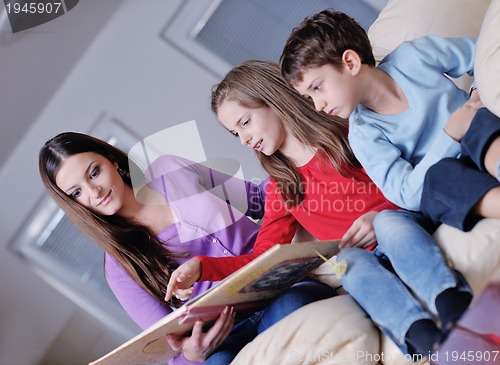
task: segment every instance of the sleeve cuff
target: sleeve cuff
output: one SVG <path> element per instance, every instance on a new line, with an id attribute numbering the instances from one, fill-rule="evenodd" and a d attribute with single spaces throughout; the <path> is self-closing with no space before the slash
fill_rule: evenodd
<path id="1" fill-rule="evenodd" d="M 248 263 L 254 258 L 249 255 L 240 255 L 242 256 L 228 257 L 220 257 L 194 256 L 200 260 L 202 267 L 202 272 L 200 277 L 197 281 L 219 281 L 224 279 L 231 274 Z"/>

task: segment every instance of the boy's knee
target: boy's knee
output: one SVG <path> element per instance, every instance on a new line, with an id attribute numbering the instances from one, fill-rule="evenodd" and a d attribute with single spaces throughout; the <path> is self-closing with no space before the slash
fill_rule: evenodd
<path id="1" fill-rule="evenodd" d="M 374 231 L 378 241 L 384 235 L 388 234 L 392 236 L 394 232 L 395 221 L 401 217 L 401 211 L 397 210 L 386 210 L 378 213 L 375 217 L 373 223 Z"/>

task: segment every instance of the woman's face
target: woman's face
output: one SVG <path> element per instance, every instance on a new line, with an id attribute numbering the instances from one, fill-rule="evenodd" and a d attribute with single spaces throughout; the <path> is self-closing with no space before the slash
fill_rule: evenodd
<path id="1" fill-rule="evenodd" d="M 60 168 L 56 176 L 56 185 L 65 193 L 78 203 L 97 214 L 107 216 L 117 214 L 123 207 L 125 200 L 128 185 L 126 185 L 117 170 L 117 164 L 114 164 L 104 156 L 93 152 L 85 152 L 70 156 L 62 161 Z"/>
<path id="2" fill-rule="evenodd" d="M 271 155 L 281 148 L 286 139 L 286 133 L 282 127 L 280 119 L 269 107 L 265 107 L 254 109 L 245 107 L 233 100 L 227 100 L 222 103 L 218 109 L 218 118 L 228 131 L 239 138 L 242 144 L 266 155 Z"/>

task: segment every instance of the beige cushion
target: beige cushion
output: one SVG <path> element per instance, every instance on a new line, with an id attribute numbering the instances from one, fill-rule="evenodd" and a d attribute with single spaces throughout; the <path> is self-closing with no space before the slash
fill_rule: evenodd
<path id="1" fill-rule="evenodd" d="M 475 75 L 480 96 L 485 106 L 495 114 L 500 117 L 500 0 L 493 0 L 491 3 L 486 15 L 481 29 L 477 47 L 475 71 Z"/>
<path id="2" fill-rule="evenodd" d="M 377 364 L 377 357 L 364 355 L 366 354 L 376 355 L 380 353 L 378 331 L 364 313 L 349 295 L 342 295 L 336 297 L 312 303 L 294 312 L 258 336 L 249 344 L 243 348 L 231 365 L 249 365 L 253 364 L 266 365 L 347 364 L 351 363 L 362 364 Z"/>
<path id="3" fill-rule="evenodd" d="M 476 296 L 484 289 L 488 279 L 496 268 L 500 266 L 500 220 L 494 219 L 484 219 L 477 223 L 470 232 L 463 232 L 457 229 L 444 225 L 440 226 L 434 236 L 441 246 L 454 267 L 464 275 Z"/>
<path id="4" fill-rule="evenodd" d="M 368 35 L 371 42 L 376 60 L 379 61 L 404 41 L 415 39 L 425 35 L 432 34 L 444 37 L 457 37 L 461 36 L 478 37 L 484 15 L 491 0 L 389 0 L 377 19 L 368 30 Z M 458 86 L 467 90 L 472 81 L 471 76 L 465 75 L 454 81 Z"/>
<path id="5" fill-rule="evenodd" d="M 368 35 L 371 41 L 375 57 L 379 61 L 403 42 L 429 34 L 433 34 L 445 37 L 470 36 L 474 37 L 478 35 L 481 28 L 483 18 L 491 0 L 389 0 L 377 19 L 368 30 Z"/>
<path id="6" fill-rule="evenodd" d="M 381 354 L 384 354 L 383 365 L 420 365 L 429 364 L 427 358 L 420 357 L 408 355 L 404 355 L 392 340 L 387 336 L 384 333 L 381 337 Z"/>

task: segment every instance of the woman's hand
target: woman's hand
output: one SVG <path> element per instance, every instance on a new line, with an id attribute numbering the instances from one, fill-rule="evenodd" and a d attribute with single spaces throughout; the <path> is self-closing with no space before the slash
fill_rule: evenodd
<path id="1" fill-rule="evenodd" d="M 339 247 L 341 249 L 345 247 L 355 247 L 364 248 L 376 242 L 375 233 L 373 227 L 373 221 L 377 213 L 376 211 L 372 211 L 362 215 L 357 219 L 353 223 L 347 232 L 345 233 L 340 242 Z"/>
<path id="2" fill-rule="evenodd" d="M 173 295 L 177 298 L 183 301 L 189 298 L 192 294 L 194 290 L 193 285 L 201 276 L 201 262 L 198 258 L 194 258 L 187 261 L 181 265 L 173 272 L 167 285 L 167 291 L 165 297 L 165 301 L 169 301 Z"/>
<path id="3" fill-rule="evenodd" d="M 203 332 L 204 321 L 197 321 L 194 326 L 190 337 L 181 337 L 170 334 L 166 335 L 167 340 L 170 345 L 175 351 L 182 352 L 184 356 L 187 360 L 201 362 L 205 361 L 208 356 L 219 346 L 220 346 L 230 333 L 234 325 L 235 315 L 233 308 L 225 307 L 225 309 L 207 332 Z"/>
<path id="4" fill-rule="evenodd" d="M 467 132 L 474 117 L 478 109 L 484 107 L 480 99 L 477 89 L 473 89 L 470 99 L 454 112 L 450 116 L 448 121 L 444 128 L 445 132 L 456 141 L 460 142 Z"/>

